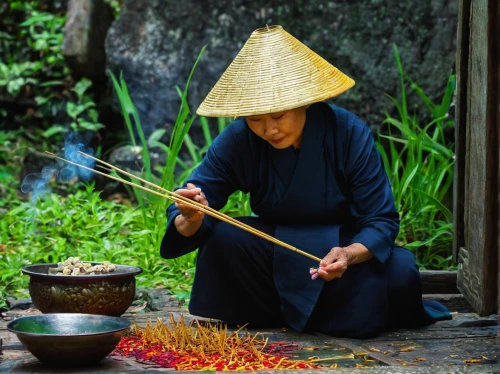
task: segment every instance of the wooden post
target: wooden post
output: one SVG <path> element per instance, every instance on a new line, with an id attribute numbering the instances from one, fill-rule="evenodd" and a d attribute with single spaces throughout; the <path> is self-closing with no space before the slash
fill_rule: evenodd
<path id="1" fill-rule="evenodd" d="M 481 316 L 497 311 L 497 298 L 499 232 L 498 197 L 499 157 L 498 132 L 500 105 L 499 107 L 500 66 L 498 36 L 500 29 L 499 5 L 497 0 L 460 0 L 460 14 L 458 34 L 457 73 L 458 77 L 457 98 L 457 150 L 456 181 L 454 189 L 454 219 L 455 225 L 454 254 L 459 263 L 458 280 L 458 288 Z"/>
<path id="2" fill-rule="evenodd" d="M 497 224 L 496 228 L 497 240 L 497 290 L 498 296 L 497 300 L 499 324 L 500 324 L 500 127 L 500 53 L 500 4 L 497 4 L 496 9 L 496 17 L 495 28 L 493 31 L 493 45 L 496 63 L 496 68 L 495 72 L 496 76 L 496 87 L 494 87 L 496 94 L 496 118 L 497 140 L 497 218 Z M 500 335 L 500 328 L 497 333 Z"/>
<path id="3" fill-rule="evenodd" d="M 467 103 L 468 97 L 467 82 L 469 63 L 469 52 L 470 16 L 471 0 L 459 0 L 459 18 L 457 32 L 457 61 L 456 66 L 457 76 L 456 99 L 455 143 L 455 162 L 454 183 L 453 206 L 454 227 L 455 231 L 453 246 L 453 257 L 455 262 L 458 262 L 458 257 L 459 249 L 465 245 L 464 230 L 465 225 L 464 220 L 465 175 L 466 151 L 466 133 L 467 113 L 468 107 Z"/>

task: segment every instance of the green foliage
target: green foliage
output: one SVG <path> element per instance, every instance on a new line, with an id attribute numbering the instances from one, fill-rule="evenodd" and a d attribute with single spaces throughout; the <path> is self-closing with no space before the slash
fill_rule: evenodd
<path id="1" fill-rule="evenodd" d="M 7 19 L 7 31 L 0 34 L 1 41 L 3 47 L 0 60 L 0 93 L 4 90 L 12 96 L 45 98 L 51 96 L 51 86 L 59 86 L 64 85 L 69 72 L 65 64 L 62 52 L 63 35 L 65 19 L 64 13 L 57 14 L 44 10 L 39 1 L 16 1 L 10 0 L 0 10 L 3 19 Z"/>
<path id="2" fill-rule="evenodd" d="M 451 249 L 453 233 L 452 213 L 443 202 L 450 192 L 453 181 L 454 156 L 453 145 L 447 141 L 444 132 L 447 127 L 453 127 L 453 121 L 448 115 L 455 87 L 455 75 L 449 78 L 444 95 L 440 103 L 436 104 L 426 96 L 420 87 L 405 74 L 399 57 L 398 50 L 394 47 L 401 80 L 401 100 L 390 98 L 398 110 L 399 118 L 392 118 L 387 114 L 386 124 L 388 134 L 379 134 L 380 140 L 377 144 L 393 189 L 396 205 L 401 215 L 401 229 L 397 240 L 398 244 L 407 247 L 415 253 L 418 265 L 422 268 L 445 269 L 451 265 Z M 411 88 L 420 98 L 432 117 L 429 123 L 421 124 L 418 118 L 410 113 L 407 106 L 407 97 L 406 84 L 410 84 Z"/>
<path id="3" fill-rule="evenodd" d="M 34 205 L 17 201 L 0 220 L 0 289 L 4 290 L 4 296 L 8 294 L 15 297 L 26 296 L 28 278 L 20 273 L 21 268 L 29 264 L 58 262 L 69 256 L 78 256 L 87 260 L 112 262 L 139 266 L 145 270 L 138 278 L 138 285 L 150 287 L 170 287 L 176 292 L 184 293 L 189 289 L 190 279 L 193 274 L 191 269 L 181 269 L 175 262 L 167 263 L 160 258 L 156 248 L 142 246 L 145 237 L 151 234 L 149 229 L 145 227 L 140 209 L 125 205 L 102 200 L 97 192 L 93 191 L 93 186 L 89 185 L 85 191 L 81 190 L 65 198 L 52 194 L 45 196 Z M 5 300 L 0 294 L 0 308 Z"/>
<path id="4" fill-rule="evenodd" d="M 76 101 L 68 101 L 66 104 L 66 114 L 72 120 L 69 127 L 57 124 L 55 124 L 48 128 L 43 134 L 44 137 L 49 138 L 57 134 L 67 133 L 71 131 L 77 132 L 86 131 L 91 131 L 95 132 L 106 126 L 98 122 L 98 113 L 95 107 L 96 105 L 90 96 L 85 93 L 91 87 L 92 83 L 89 79 L 83 78 L 72 89 L 76 96 Z"/>
<path id="5" fill-rule="evenodd" d="M 6 119 L 8 111 L 0 111 L 0 127 L 3 121 L 12 125 L 13 121 L 25 125 L 27 119 L 35 123 L 35 127 L 40 129 L 47 138 L 65 134 L 69 131 L 97 131 L 104 127 L 99 122 L 92 95 L 89 91 L 91 84 L 86 78 L 74 83 L 71 77 L 62 52 L 65 22 L 66 18 L 65 9 L 56 10 L 49 7 L 50 2 L 33 0 L 27 1 L 10 0 L 0 5 L 0 16 L 5 22 L 5 31 L 0 32 L 0 90 L 0 96 L 14 103 L 23 102 L 27 107 L 24 115 Z M 58 136 L 51 140 L 62 140 Z"/>

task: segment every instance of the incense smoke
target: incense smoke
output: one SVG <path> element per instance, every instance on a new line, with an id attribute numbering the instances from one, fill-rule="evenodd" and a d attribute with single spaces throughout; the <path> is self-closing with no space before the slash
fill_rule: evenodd
<path id="1" fill-rule="evenodd" d="M 21 186 L 22 193 L 31 193 L 31 201 L 35 202 L 40 195 L 50 192 L 49 184 L 53 179 L 59 182 L 67 183 L 78 180 L 86 182 L 91 180 L 94 174 L 92 171 L 70 164 L 63 164 L 61 170 L 58 169 L 56 164 L 42 168 L 41 173 L 34 173 L 30 174 L 25 177 Z M 65 140 L 64 151 L 64 157 L 65 159 L 93 169 L 95 165 L 95 161 L 78 153 L 79 151 L 93 156 L 95 151 L 90 147 L 86 148 L 79 140 L 79 136 L 75 133 L 71 133 Z"/>

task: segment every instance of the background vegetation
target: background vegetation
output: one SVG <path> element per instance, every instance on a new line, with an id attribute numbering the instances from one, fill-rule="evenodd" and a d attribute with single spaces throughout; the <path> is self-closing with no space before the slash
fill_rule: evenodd
<path id="1" fill-rule="evenodd" d="M 10 0 L 0 4 L 0 15 L 5 25 L 0 31 L 0 141 L 0 308 L 6 308 L 6 298 L 27 296 L 27 278 L 21 274 L 21 268 L 32 263 L 56 262 L 69 256 L 78 256 L 86 260 L 103 261 L 141 266 L 144 270 L 139 279 L 139 286 L 167 288 L 179 297 L 188 298 L 194 272 L 195 253 L 168 262 L 160 258 L 158 250 L 166 224 L 165 211 L 168 201 L 137 191 L 130 190 L 130 199 L 103 199 L 93 183 L 70 183 L 62 185 L 53 179 L 50 183 L 53 191 L 33 201 L 19 190 L 25 174 L 23 165 L 30 154 L 40 157 L 43 150 L 60 152 L 64 138 L 69 132 L 78 132 L 85 141 L 97 143 L 97 156 L 109 151 L 101 140 L 107 132 L 100 120 L 103 108 L 91 93 L 91 82 L 85 79 L 76 82 L 72 80 L 61 53 L 65 13 L 52 2 Z M 413 250 L 421 269 L 448 269 L 451 265 L 452 219 L 450 210 L 446 203 L 451 191 L 454 164 L 453 143 L 446 136 L 446 131 L 454 127 L 450 113 L 455 85 L 454 77 L 436 77 L 448 82 L 443 97 L 436 103 L 426 96 L 422 89 L 406 75 L 395 47 L 395 60 L 400 70 L 401 89 L 396 98 L 379 98 L 387 102 L 387 117 L 380 133 L 376 134 L 377 145 L 392 184 L 397 206 L 401 214 L 401 230 L 396 242 Z M 121 141 L 142 147 L 143 166 L 139 175 L 169 189 L 181 184 L 202 158 L 216 135 L 204 118 L 196 119 L 187 102 L 188 79 L 185 87 L 179 88 L 180 106 L 174 131 L 167 145 L 159 140 L 166 134 L 160 129 L 146 139 L 143 134 L 140 121 L 125 82 L 119 77 L 111 76 L 112 88 L 119 100 L 125 133 L 140 135 L 138 145 L 132 135 Z M 250 214 L 248 196 L 237 192 L 230 199 L 223 212 L 236 216 Z M 417 118 L 407 104 L 408 95 L 417 95 L 428 113 L 423 120 Z M 204 144 L 195 145 L 188 134 L 194 120 L 199 121 L 204 137 Z M 165 161 L 159 165 L 152 165 L 149 151 L 154 148 L 165 152 Z M 228 123 L 223 119 L 219 119 L 216 133 L 222 131 Z M 181 160 L 179 154 L 181 147 L 190 156 Z M 120 3 L 113 2 L 118 13 Z M 194 64 L 192 74 L 196 74 L 195 66 L 199 59 Z"/>

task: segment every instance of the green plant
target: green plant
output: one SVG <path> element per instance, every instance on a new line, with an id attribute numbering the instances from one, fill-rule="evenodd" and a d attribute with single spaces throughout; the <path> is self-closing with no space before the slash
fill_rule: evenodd
<path id="1" fill-rule="evenodd" d="M 155 248 L 146 248 L 142 247 L 143 237 L 150 234 L 142 219 L 140 209 L 102 200 L 97 192 L 93 191 L 93 185 L 87 185 L 86 190 L 80 190 L 64 198 L 55 194 L 46 195 L 37 201 L 35 205 L 18 201 L 12 206 L 8 213 L 0 216 L 0 283 L 6 294 L 17 297 L 25 296 L 27 292 L 27 278 L 21 274 L 21 268 L 29 264 L 38 263 L 53 263 L 69 256 L 78 256 L 89 260 L 100 261 L 106 260 L 116 263 L 125 263 L 140 266 L 145 271 L 138 277 L 138 284 L 143 287 L 167 287 L 185 292 L 186 273 L 162 261 Z"/>
<path id="2" fill-rule="evenodd" d="M 137 110 L 130 97 L 126 83 L 121 76 L 119 82 L 114 75 L 110 73 L 119 101 L 132 144 L 137 145 L 135 134 L 137 133 L 142 149 L 142 155 L 143 169 L 141 173 L 145 179 L 168 190 L 172 190 L 175 184 L 175 168 L 177 164 L 178 155 L 186 135 L 190 128 L 195 117 L 191 113 L 187 100 L 187 92 L 189 84 L 197 64 L 203 53 L 205 48 L 203 48 L 194 64 L 183 92 L 176 87 L 181 99 L 180 109 L 170 137 L 170 142 L 168 146 L 156 140 L 164 131 L 154 133 L 148 143 L 145 137 Z M 144 245 L 159 248 L 166 223 L 165 210 L 171 202 L 163 198 L 148 194 L 134 187 L 134 192 L 142 211 L 145 224 L 152 229 L 150 239 Z M 153 173 L 149 151 L 149 144 L 160 147 L 166 152 L 166 164 L 162 171 L 161 178 L 153 178 Z"/>
<path id="3" fill-rule="evenodd" d="M 10 95 L 15 96 L 23 95 L 29 97 L 33 96 L 41 97 L 50 96 L 50 87 L 56 85 L 62 85 L 69 72 L 65 64 L 62 52 L 63 35 L 65 20 L 65 14 L 59 15 L 44 10 L 38 1 L 16 1 L 10 0 L 8 9 L 2 11 L 7 20 L 8 32 L 1 33 L 4 49 L 2 61 L 0 65 L 0 90 L 5 89 Z M 23 20 L 16 24 L 9 24 L 9 18 Z"/>
<path id="4" fill-rule="evenodd" d="M 89 80 L 83 79 L 75 83 L 71 77 L 62 52 L 66 15 L 64 6 L 57 10 L 54 3 L 35 0 L 22 1 L 9 0 L 0 5 L 0 15 L 5 22 L 4 31 L 0 32 L 0 69 L 0 94 L 8 99 L 18 111 L 25 107 L 24 115 L 9 115 L 8 109 L 0 111 L 0 126 L 5 122 L 10 126 L 15 126 L 14 121 L 25 127 L 31 125 L 39 131 L 40 136 L 51 137 L 73 131 L 97 131 L 104 126 L 98 122 L 93 96 L 89 91 L 91 84 Z M 61 136 L 54 139 L 62 140 Z"/>
<path id="5" fill-rule="evenodd" d="M 103 124 L 98 122 L 98 113 L 96 109 L 94 109 L 96 105 L 90 96 L 85 93 L 91 87 L 92 83 L 89 79 L 83 78 L 74 86 L 72 90 L 76 95 L 76 102 L 70 101 L 66 102 L 66 114 L 71 120 L 69 127 L 61 125 L 55 124 L 48 128 L 43 134 L 44 137 L 50 137 L 62 133 L 67 133 L 72 130 L 76 132 L 87 131 L 91 131 L 95 132 L 105 127 Z M 43 104 L 45 102 L 40 101 L 39 104 Z"/>
<path id="6" fill-rule="evenodd" d="M 397 65 L 400 73 L 401 89 L 401 100 L 390 97 L 397 109 L 400 118 L 392 118 L 386 113 L 387 134 L 380 133 L 377 147 L 381 155 L 394 192 L 396 206 L 401 215 L 401 226 L 397 243 L 410 249 L 415 253 L 418 265 L 422 268 L 442 269 L 451 266 L 451 248 L 453 233 L 452 213 L 443 201 L 450 191 L 453 181 L 454 152 L 453 145 L 446 140 L 445 129 L 454 125 L 448 114 L 455 88 L 455 75 L 449 78 L 444 95 L 440 103 L 436 104 L 424 94 L 423 90 L 405 74 L 396 45 L 394 47 Z M 406 84 L 409 83 L 433 118 L 429 123 L 420 125 L 418 117 L 408 111 Z"/>
<path id="7" fill-rule="evenodd" d="M 40 62 L 32 62 L 12 63 L 8 65 L 0 62 L 0 89 L 3 88 L 12 96 L 17 96 L 23 87 L 29 84 L 37 84 L 38 80 L 32 77 L 40 70 L 41 66 Z"/>

